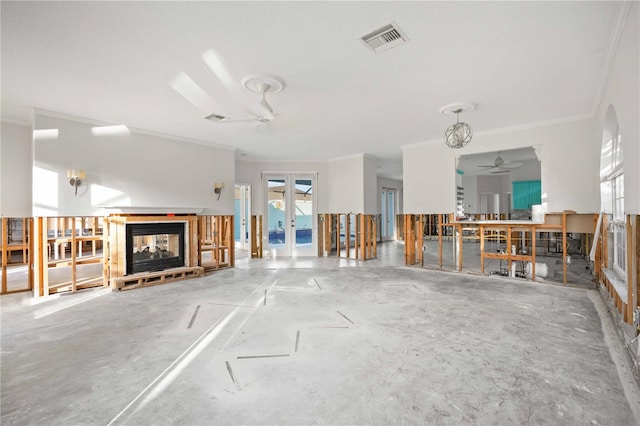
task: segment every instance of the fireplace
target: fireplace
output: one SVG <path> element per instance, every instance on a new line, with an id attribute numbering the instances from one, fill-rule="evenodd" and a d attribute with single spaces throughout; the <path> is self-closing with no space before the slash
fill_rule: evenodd
<path id="1" fill-rule="evenodd" d="M 108 216 L 106 223 L 107 235 L 106 264 L 105 273 L 110 287 L 114 290 L 125 290 L 170 282 L 203 275 L 205 269 L 199 265 L 198 252 L 198 216 L 194 214 L 157 214 L 115 213 Z"/>
<path id="2" fill-rule="evenodd" d="M 185 222 L 159 222 L 155 223 L 126 223 L 126 275 L 142 272 L 158 271 L 185 266 Z"/>

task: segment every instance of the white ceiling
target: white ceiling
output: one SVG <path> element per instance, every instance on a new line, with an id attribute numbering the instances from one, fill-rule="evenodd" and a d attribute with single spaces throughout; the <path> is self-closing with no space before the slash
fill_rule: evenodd
<path id="1" fill-rule="evenodd" d="M 401 178 L 401 146 L 439 138 L 456 117 L 440 115 L 440 108 L 453 102 L 474 102 L 477 109 L 463 117 L 477 133 L 594 113 L 610 64 L 621 2 L 160 2 L 1 2 L 2 117 L 18 119 L 23 107 L 35 107 L 212 144 L 233 146 L 247 159 L 327 160 L 366 152 L 379 158 L 381 176 Z M 258 98 L 240 87 L 242 77 L 256 73 L 277 74 L 287 84 L 282 92 L 266 98 L 278 114 L 268 129 L 253 123 L 218 124 L 202 118 L 209 113 L 236 114 Z M 366 48 L 359 37 L 393 21 L 404 31 L 410 42 L 377 55 Z M 179 73 L 185 73 L 205 91 L 214 111 L 200 110 L 169 85 Z M 233 95 L 203 62 L 202 55 L 213 48 L 238 86 Z"/>

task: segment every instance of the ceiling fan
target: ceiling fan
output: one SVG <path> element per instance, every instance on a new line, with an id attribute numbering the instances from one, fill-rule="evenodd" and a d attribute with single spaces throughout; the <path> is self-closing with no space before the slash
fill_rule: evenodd
<path id="1" fill-rule="evenodd" d="M 266 99 L 267 94 L 274 94 L 283 90 L 285 86 L 283 80 L 278 77 L 267 74 L 252 74 L 245 77 L 241 80 L 240 84 L 230 76 L 227 68 L 219 55 L 212 48 L 202 54 L 202 59 L 214 75 L 233 96 L 234 100 L 231 105 L 222 106 L 209 94 L 184 72 L 180 72 L 170 84 L 174 89 L 199 110 L 204 113 L 204 118 L 215 123 L 228 123 L 251 122 L 265 125 L 276 118 L 273 108 Z M 242 89 L 259 95 L 257 102 L 246 103 L 246 93 Z"/>
<path id="2" fill-rule="evenodd" d="M 218 123 L 251 122 L 268 123 L 276 118 L 273 108 L 266 99 L 267 94 L 274 94 L 280 92 L 284 87 L 284 82 L 277 77 L 270 75 L 254 75 L 244 77 L 241 83 L 243 87 L 249 91 L 259 94 L 258 102 L 244 109 L 246 113 L 249 117 L 228 116 L 216 113 L 211 113 L 205 116 L 205 119 Z"/>
<path id="3" fill-rule="evenodd" d="M 482 171 L 486 171 L 494 169 L 498 169 L 489 173 L 495 174 L 500 173 L 507 173 L 514 169 L 520 167 L 524 163 L 518 162 L 505 162 L 503 158 L 501 157 L 501 153 L 499 152 L 497 157 L 494 161 L 494 165 L 478 165 L 478 167 L 482 168 Z"/>

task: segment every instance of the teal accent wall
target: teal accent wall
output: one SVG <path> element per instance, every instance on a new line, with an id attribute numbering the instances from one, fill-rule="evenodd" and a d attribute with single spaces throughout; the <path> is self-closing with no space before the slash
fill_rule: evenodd
<path id="1" fill-rule="evenodd" d="M 530 180 L 528 181 L 516 181 L 512 182 L 512 192 L 513 208 L 514 210 L 521 209 L 530 209 L 532 205 L 541 204 L 541 180 Z"/>

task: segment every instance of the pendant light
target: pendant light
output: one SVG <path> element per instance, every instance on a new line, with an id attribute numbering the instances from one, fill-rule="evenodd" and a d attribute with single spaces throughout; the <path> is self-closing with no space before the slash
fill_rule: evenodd
<path id="1" fill-rule="evenodd" d="M 468 123 L 462 122 L 459 119 L 459 114 L 463 112 L 467 112 L 471 111 L 476 107 L 472 104 L 452 104 L 441 109 L 441 113 L 449 115 L 456 114 L 456 123 L 447 128 L 444 135 L 445 143 L 449 148 L 456 149 L 464 148 L 472 139 L 473 135 L 473 131 L 471 127 Z"/>

